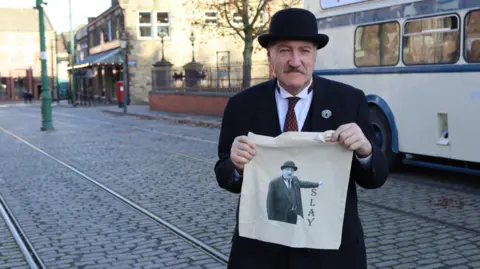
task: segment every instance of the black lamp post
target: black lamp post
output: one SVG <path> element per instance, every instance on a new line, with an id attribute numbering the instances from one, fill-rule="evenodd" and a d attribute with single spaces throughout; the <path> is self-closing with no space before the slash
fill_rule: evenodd
<path id="1" fill-rule="evenodd" d="M 163 27 L 159 32 L 158 34 L 161 39 L 162 51 L 162 57 L 161 61 L 163 62 L 165 61 L 164 54 L 164 38 L 166 35 L 165 30 L 164 32 Z"/>
<path id="2" fill-rule="evenodd" d="M 124 92 L 124 104 L 123 102 L 124 113 L 128 112 L 127 111 L 128 97 L 127 90 L 127 74 L 126 70 L 127 64 L 126 62 L 127 52 L 128 39 L 127 32 L 123 31 L 121 35 L 120 40 L 120 46 L 122 50 L 122 54 L 123 58 L 122 62 L 123 74 L 123 80 L 124 86 L 123 84 Z"/>

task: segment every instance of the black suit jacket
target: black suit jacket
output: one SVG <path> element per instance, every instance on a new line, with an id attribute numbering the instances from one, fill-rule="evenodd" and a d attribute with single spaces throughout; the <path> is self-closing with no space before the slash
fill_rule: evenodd
<path id="1" fill-rule="evenodd" d="M 270 181 L 267 197 L 267 211 L 268 219 L 278 221 L 287 222 L 289 214 L 293 214 L 301 216 L 303 219 L 303 208 L 301 196 L 301 188 L 315 188 L 319 186 L 319 184 L 314 182 L 300 181 L 295 175 L 292 179 L 292 184 L 291 189 L 288 189 L 282 176 Z"/>
<path id="2" fill-rule="evenodd" d="M 290 268 L 282 266 L 287 263 L 295 264 L 303 269 L 315 268 L 350 269 L 359 269 L 366 268 L 366 255 L 362 225 L 358 216 L 356 184 L 367 189 L 379 188 L 385 183 L 388 173 L 387 161 L 384 155 L 374 142 L 374 134 L 370 119 L 368 106 L 364 93 L 360 90 L 342 83 L 314 76 L 313 98 L 310 109 L 311 124 L 310 131 L 319 132 L 337 129 L 340 125 L 353 122 L 358 124 L 372 145 L 371 167 L 367 169 L 363 168 L 355 157 L 353 158 L 347 195 L 341 246 L 339 250 L 296 250 L 273 244 L 240 237 L 238 233 L 238 222 L 234 233 L 232 249 L 230 255 L 229 268 Z M 219 140 L 218 153 L 219 158 L 214 168 L 217 181 L 220 187 L 234 193 L 241 193 L 242 180 L 234 181 L 234 166 L 230 158 L 230 150 L 235 137 L 252 133 L 274 137 L 281 134 L 275 98 L 275 92 L 276 78 L 265 82 L 248 88 L 230 98 L 224 112 Z M 321 111 L 328 109 L 332 112 L 329 119 L 322 117 Z"/>

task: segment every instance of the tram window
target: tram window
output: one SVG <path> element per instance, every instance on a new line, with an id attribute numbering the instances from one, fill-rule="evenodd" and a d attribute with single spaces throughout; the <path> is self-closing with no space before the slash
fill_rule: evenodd
<path id="1" fill-rule="evenodd" d="M 469 12 L 465 18 L 465 43 L 464 41 L 465 49 L 464 47 L 465 55 L 465 60 L 468 62 L 480 62 L 480 10 L 479 10 Z"/>
<path id="2" fill-rule="evenodd" d="M 355 32 L 355 65 L 358 67 L 385 66 L 393 66 L 397 64 L 399 60 L 400 27 L 398 22 L 390 22 L 386 23 L 363 26 L 358 27 Z"/>
<path id="3" fill-rule="evenodd" d="M 460 53 L 460 40 L 459 19 L 455 16 L 444 16 L 440 17 L 435 17 L 406 21 L 403 39 L 403 60 L 406 65 L 439 64 L 445 64 L 454 63 L 458 60 Z"/>

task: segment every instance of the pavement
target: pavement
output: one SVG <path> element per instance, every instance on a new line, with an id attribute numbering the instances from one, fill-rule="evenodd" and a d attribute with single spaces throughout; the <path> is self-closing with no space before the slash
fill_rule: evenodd
<path id="1" fill-rule="evenodd" d="M 40 107 L 35 105 L 0 108 L 0 126 L 75 168 L 224 254 L 228 256 L 234 224 L 238 195 L 220 189 L 215 179 L 213 168 L 216 159 L 219 128 L 202 122 L 219 124 L 220 118 L 157 112 L 150 111 L 146 106 L 129 106 L 129 115 L 123 116 L 121 108 L 108 106 L 87 108 L 58 105 L 53 107 L 54 132 L 40 132 Z M 99 189 L 83 178 L 48 158 L 0 129 L 0 194 L 5 198 L 33 245 L 49 268 L 226 268 L 198 249 L 181 240 L 162 226 Z M 368 268 L 410 268 L 415 269 L 438 268 L 459 269 L 480 267 L 480 184 L 462 184 L 458 182 L 472 182 L 467 176 L 436 173 L 403 172 L 391 175 L 384 187 L 374 190 L 359 189 L 359 211 L 364 230 L 367 248 Z M 9 266 L 10 260 L 18 260 L 17 250 L 13 248 L 4 259 L 4 268 Z M 0 224 L 0 242 L 13 246 L 11 239 Z M 3 260 L 0 254 L 0 269 Z"/>
<path id="2" fill-rule="evenodd" d="M 136 117 L 141 119 L 158 120 L 169 121 L 174 123 L 191 125 L 192 126 L 198 126 L 220 128 L 222 117 L 181 113 L 174 113 L 161 111 L 151 110 L 148 105 L 129 105 L 127 109 L 126 115 Z M 109 113 L 113 115 L 125 115 L 124 109 L 114 105 L 97 105 L 92 107 L 105 113 Z M 37 106 L 41 104 L 40 100 L 36 100 L 31 104 L 24 104 L 23 102 L 15 101 L 0 101 L 0 107 L 20 107 Z M 52 107 L 74 108 L 74 107 L 65 100 L 58 102 L 52 102 Z M 79 106 L 77 108 L 90 108 Z"/>
<path id="3" fill-rule="evenodd" d="M 176 123 L 182 124 L 186 124 L 194 126 L 213 127 L 220 128 L 221 124 L 221 117 L 200 115 L 179 113 L 172 113 L 160 111 L 152 110 L 146 105 L 135 105 L 133 106 L 128 106 L 127 115 L 133 116 L 144 119 L 159 120 L 165 120 Z M 102 109 L 103 112 L 115 114 L 120 115 L 124 114 L 123 109 L 116 107 L 110 107 L 112 106 Z"/>

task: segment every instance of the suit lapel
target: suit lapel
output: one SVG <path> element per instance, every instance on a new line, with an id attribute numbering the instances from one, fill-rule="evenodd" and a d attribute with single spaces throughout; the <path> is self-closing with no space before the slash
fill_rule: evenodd
<path id="1" fill-rule="evenodd" d="M 334 104 L 333 100 L 330 100 L 328 92 L 328 86 L 325 80 L 317 76 L 314 76 L 314 82 L 313 97 L 311 106 L 312 118 L 312 132 L 322 132 L 327 130 L 331 130 L 335 129 L 333 118 L 333 113 L 331 118 L 324 118 L 322 115 L 322 111 L 327 110 L 332 110 L 332 104 Z"/>
<path id="2" fill-rule="evenodd" d="M 264 90 L 263 96 L 258 100 L 262 100 L 260 112 L 255 114 L 258 118 L 257 133 L 264 135 L 269 136 L 275 137 L 281 134 L 280 124 L 279 123 L 277 106 L 275 96 L 275 86 L 278 81 L 274 78 L 266 84 L 267 89 Z"/>

